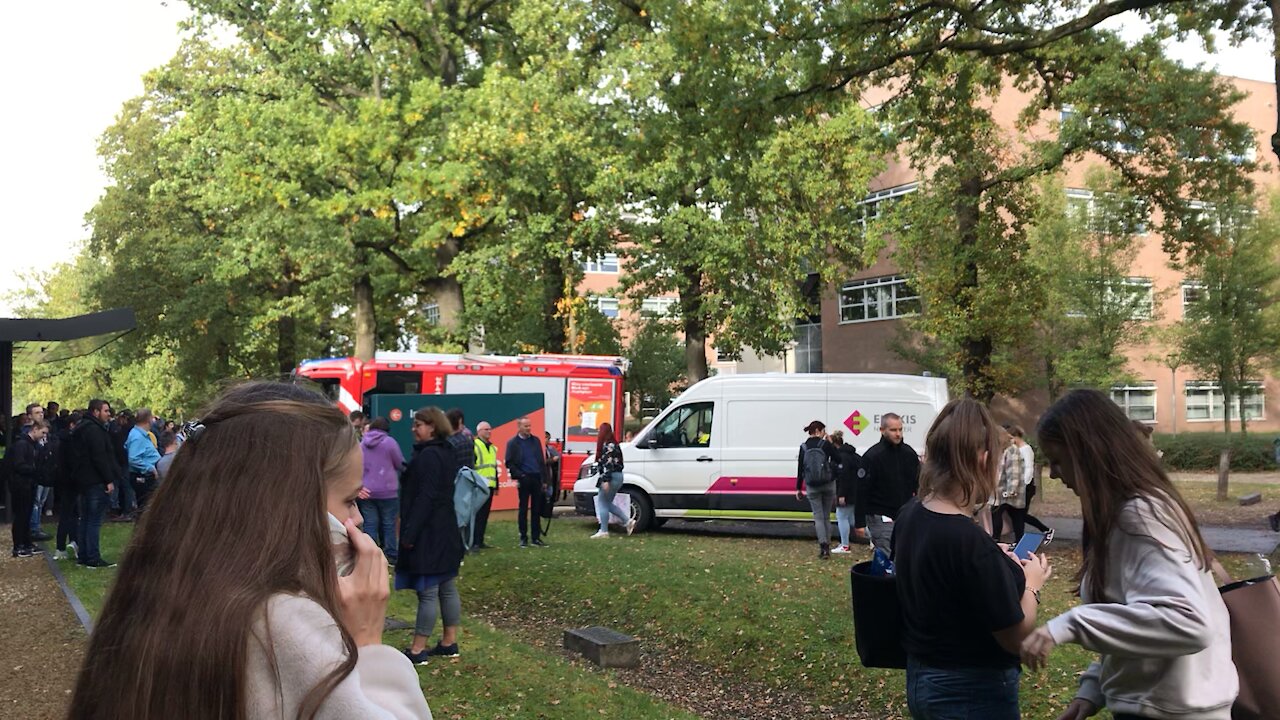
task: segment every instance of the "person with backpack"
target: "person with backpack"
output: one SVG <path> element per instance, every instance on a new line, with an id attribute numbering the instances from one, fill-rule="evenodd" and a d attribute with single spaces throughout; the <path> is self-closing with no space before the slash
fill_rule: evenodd
<path id="1" fill-rule="evenodd" d="M 798 500 L 808 499 L 813 515 L 816 535 L 819 546 L 819 559 L 830 558 L 830 526 L 829 517 L 836 498 L 835 469 L 838 459 L 835 446 L 826 439 L 825 424 L 816 419 L 803 429 L 810 435 L 799 449 L 796 496 Z"/>
<path id="2" fill-rule="evenodd" d="M 598 430 L 596 456 L 597 493 L 595 499 L 595 510 L 600 523 L 600 530 L 590 537 L 596 539 L 609 537 L 608 524 L 610 515 L 617 517 L 624 525 L 629 536 L 634 531 L 637 521 L 626 514 L 614 503 L 614 498 L 623 485 L 623 456 L 610 423 L 602 423 Z"/>

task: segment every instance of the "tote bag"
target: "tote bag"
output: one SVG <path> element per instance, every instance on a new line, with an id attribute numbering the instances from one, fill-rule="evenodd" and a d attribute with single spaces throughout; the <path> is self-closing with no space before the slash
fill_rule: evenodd
<path id="1" fill-rule="evenodd" d="M 856 646 L 860 661 L 865 667 L 905 669 L 907 664 L 906 652 L 903 646 L 903 625 L 901 608 L 896 589 L 896 579 L 893 575 L 874 576 L 870 574 L 872 562 L 866 561 L 854 565 L 850 571 L 851 597 Z"/>
<path id="2" fill-rule="evenodd" d="M 1233 660 L 1238 672 L 1240 689 L 1232 711 L 1232 720 L 1273 720 L 1280 717 L 1280 656 L 1275 645 L 1280 635 L 1280 582 L 1272 575 L 1234 582 L 1215 557 L 1211 563 L 1218 582 L 1222 584 L 1219 591 L 1229 613 Z"/>

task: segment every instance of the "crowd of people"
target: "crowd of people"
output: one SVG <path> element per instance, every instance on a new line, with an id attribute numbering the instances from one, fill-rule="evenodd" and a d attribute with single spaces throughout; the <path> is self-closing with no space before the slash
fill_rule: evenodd
<path id="1" fill-rule="evenodd" d="M 1022 669 L 1039 670 L 1060 645 L 1075 644 L 1100 656 L 1080 676 L 1079 689 L 1058 720 L 1084 720 L 1106 707 L 1117 720 L 1189 718 L 1229 720 L 1239 685 L 1231 650 L 1230 620 L 1211 567 L 1215 561 L 1190 509 L 1169 478 L 1150 439 L 1104 393 L 1078 389 L 1061 398 L 1040 418 L 1036 434 L 1051 473 L 1078 496 L 1085 529 L 1082 567 L 1074 579 L 1081 603 L 1037 626 L 1042 591 L 1054 574 L 1048 558 L 1034 551 L 1015 555 L 1013 544 L 1000 543 L 1007 517 L 1016 542 L 1028 523 L 1053 534 L 1027 511 L 1035 488 L 1032 453 L 1018 425 L 997 425 L 985 406 L 969 398 L 950 402 L 938 415 L 928 433 L 923 462 L 901 439 L 901 418 L 883 415 L 880 442 L 860 458 L 817 420 L 804 429 L 810 434 L 800 451 L 796 494 L 811 499 L 822 557 L 826 555 L 826 518 L 834 496 L 845 543 L 848 523 L 865 522 L 873 546 L 889 555 L 902 617 L 908 708 L 915 720 L 1017 720 Z"/>
<path id="2" fill-rule="evenodd" d="M 100 527 L 105 520 L 127 522 L 135 520 L 164 475 L 182 438 L 177 423 L 154 416 L 148 408 L 115 413 L 107 401 L 93 398 L 84 409 L 63 410 L 58 402 L 32 403 L 10 421 L 4 433 L 6 449 L 2 470 L 8 490 L 14 557 L 29 558 L 44 552 L 37 542 L 56 540 L 55 558 L 73 557 L 81 564 L 94 568 L 113 565 L 99 554 Z M 54 536 L 44 531 L 43 520 L 56 514 L 58 522 Z"/>

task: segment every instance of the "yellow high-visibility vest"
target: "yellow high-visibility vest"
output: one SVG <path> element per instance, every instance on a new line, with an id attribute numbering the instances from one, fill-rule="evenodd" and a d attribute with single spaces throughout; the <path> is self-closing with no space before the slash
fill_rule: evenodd
<path id="1" fill-rule="evenodd" d="M 497 488 L 498 465 L 496 445 L 488 444 L 477 437 L 474 443 L 475 464 L 474 469 L 478 474 L 487 479 L 490 488 Z"/>

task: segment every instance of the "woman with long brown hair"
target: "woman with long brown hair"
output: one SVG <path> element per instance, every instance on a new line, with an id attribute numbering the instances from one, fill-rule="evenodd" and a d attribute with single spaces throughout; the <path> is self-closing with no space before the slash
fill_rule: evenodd
<path id="1" fill-rule="evenodd" d="M 986 720 L 1018 720 L 1019 644 L 1034 628 L 1040 591 L 1051 573 L 1047 559 L 1033 554 L 1023 562 L 1006 552 L 975 521 L 976 512 L 994 493 L 1002 448 L 1000 431 L 983 405 L 969 398 L 950 402 L 938 415 L 928 434 L 926 461 L 921 472 L 920 499 L 909 502 L 896 519 L 892 537 L 898 594 L 904 621 L 904 645 L 908 655 L 907 692 L 909 710 L 915 720 L 950 720 L 954 718 L 982 718 Z"/>
<path id="2" fill-rule="evenodd" d="M 229 390 L 216 400 L 179 453 L 133 535 L 90 641 L 69 714 L 72 720 L 108 719 L 153 720 L 226 720 L 341 718 L 431 718 L 414 669 L 398 651 L 380 644 L 388 590 L 386 561 L 378 547 L 357 528 L 361 521 L 355 502 L 361 487 L 362 460 L 352 428 L 340 412 L 317 394 L 283 383 L 249 383 Z M 345 554 L 355 554 L 352 572 L 339 578 L 330 527 L 338 524 L 350 539 Z"/>
<path id="3" fill-rule="evenodd" d="M 613 501 L 623 484 L 623 455 L 615 437 L 612 426 L 608 423 L 602 423 L 598 430 L 596 454 L 597 493 L 595 499 L 596 514 L 600 524 L 598 532 L 592 535 L 592 539 L 608 538 L 608 524 L 610 515 L 617 517 L 623 524 L 629 536 L 634 531 L 636 520 L 628 516 Z"/>
<path id="4" fill-rule="evenodd" d="M 1059 478 L 1079 497 L 1084 525 L 1083 562 L 1077 578 L 1082 603 L 1053 619 L 1026 639 L 1022 647 L 1022 660 L 1032 669 L 1041 668 L 1056 645 L 1073 642 L 1102 656 L 1082 674 L 1079 693 L 1060 717 L 1065 720 L 1082 720 L 1106 706 L 1118 720 L 1141 718 L 1196 720 L 1229 720 L 1239 681 L 1232 661 L 1229 619 L 1210 568 L 1212 558 L 1192 513 L 1167 476 L 1152 446 L 1136 433 L 1128 418 L 1105 394 L 1092 390 L 1075 390 L 1056 402 L 1041 418 L 1037 433 L 1054 477 Z"/>
<path id="5" fill-rule="evenodd" d="M 395 585 L 396 590 L 411 589 L 417 593 L 418 604 L 414 636 L 410 647 L 404 651 L 414 664 L 426 664 L 430 657 L 459 657 L 457 635 L 460 625 L 461 610 L 456 578 L 465 552 L 454 508 L 454 490 L 459 467 L 457 450 L 449 441 L 454 425 L 438 407 L 429 407 L 415 412 L 412 424 L 414 452 L 401 480 L 400 503 L 400 551 L 396 562 Z M 427 649 L 438 616 L 443 622 L 442 637 L 433 648 Z"/>

